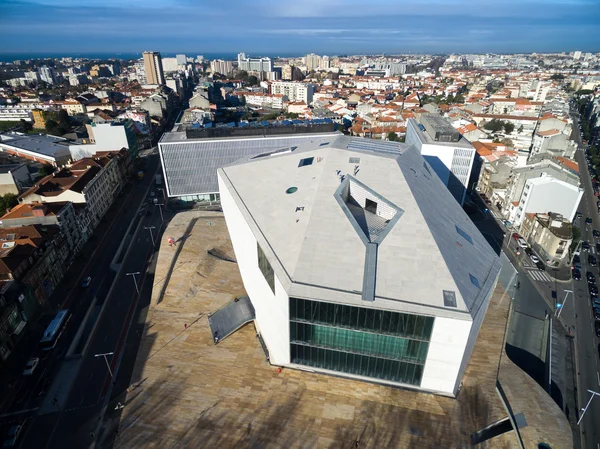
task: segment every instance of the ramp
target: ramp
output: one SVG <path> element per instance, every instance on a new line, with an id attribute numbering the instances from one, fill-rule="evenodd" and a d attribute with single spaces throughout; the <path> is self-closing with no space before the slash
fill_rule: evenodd
<path id="1" fill-rule="evenodd" d="M 255 319 L 255 311 L 248 297 L 235 298 L 236 299 L 223 307 L 213 314 L 208 317 L 209 324 L 215 344 L 220 342 L 245 324 Z"/>

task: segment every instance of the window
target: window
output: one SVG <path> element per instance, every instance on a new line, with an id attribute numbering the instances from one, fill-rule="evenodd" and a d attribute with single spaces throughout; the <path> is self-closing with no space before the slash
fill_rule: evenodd
<path id="1" fill-rule="evenodd" d="M 481 288 L 480 285 L 480 284 L 477 278 L 471 274 L 469 274 L 472 284 L 476 286 L 477 288 Z"/>
<path id="2" fill-rule="evenodd" d="M 258 260 L 258 264 L 259 268 L 268 284 L 273 292 L 275 294 L 274 276 L 274 272 L 262 249 L 258 243 L 257 244 Z"/>
<path id="3" fill-rule="evenodd" d="M 455 225 L 457 233 L 463 237 L 466 240 L 473 245 L 473 243 L 472 239 L 469 234 L 468 234 L 458 226 L 456 225 Z"/>
<path id="4" fill-rule="evenodd" d="M 349 163 L 355 164 L 359 164 L 360 162 L 360 158 L 358 157 L 350 157 L 349 159 Z"/>
<path id="5" fill-rule="evenodd" d="M 314 157 L 309 157 L 311 158 L 304 158 L 300 160 L 298 167 L 309 166 L 307 165 L 312 165 L 313 161 L 314 161 Z"/>

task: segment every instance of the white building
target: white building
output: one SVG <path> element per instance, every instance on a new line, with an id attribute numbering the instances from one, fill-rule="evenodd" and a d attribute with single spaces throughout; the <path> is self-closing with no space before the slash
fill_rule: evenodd
<path id="1" fill-rule="evenodd" d="M 41 66 L 38 70 L 39 75 L 41 80 L 49 84 L 56 84 L 57 81 L 54 69 L 51 67 L 45 66 Z"/>
<path id="2" fill-rule="evenodd" d="M 315 85 L 309 83 L 305 83 L 282 81 L 271 82 L 271 94 L 276 94 L 288 96 L 289 101 L 294 102 L 301 101 L 308 105 L 312 103 L 315 90 Z"/>
<path id="3" fill-rule="evenodd" d="M 476 151 L 470 143 L 441 116 L 434 114 L 422 114 L 419 124 L 415 119 L 408 119 L 405 143 L 414 145 L 430 164 L 458 202 L 462 205 L 466 194 Z"/>
<path id="4" fill-rule="evenodd" d="M 175 72 L 179 70 L 179 65 L 177 59 L 178 58 L 167 58 L 163 57 L 162 59 L 161 57 L 163 70 L 165 73 L 170 72 Z"/>
<path id="5" fill-rule="evenodd" d="M 233 71 L 233 65 L 232 61 L 219 60 L 215 60 L 210 62 L 211 70 L 214 73 L 218 73 L 223 75 L 227 75 Z"/>
<path id="6" fill-rule="evenodd" d="M 268 352 L 270 364 L 415 389 L 451 396 L 457 393 L 495 286 L 500 267 L 497 256 L 427 163 L 413 146 L 341 136 L 326 142 L 310 142 L 259 158 L 238 163 L 218 170 L 222 206 L 245 288 L 255 310 L 255 326 Z"/>
<path id="7" fill-rule="evenodd" d="M 273 70 L 272 60 L 269 58 L 248 58 L 245 53 L 239 53 L 238 56 L 238 69 L 243 70 L 249 72 L 272 72 Z"/>

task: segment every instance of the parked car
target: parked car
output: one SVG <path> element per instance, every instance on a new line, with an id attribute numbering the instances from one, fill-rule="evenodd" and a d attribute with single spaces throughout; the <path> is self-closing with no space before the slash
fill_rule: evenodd
<path id="1" fill-rule="evenodd" d="M 592 232 L 593 237 L 596 239 L 600 238 L 600 231 L 596 229 L 595 228 Z"/>
<path id="2" fill-rule="evenodd" d="M 26 376 L 32 375 L 39 363 L 39 358 L 35 357 L 30 359 L 29 360 L 26 365 L 23 372 L 23 375 Z"/>
<path id="3" fill-rule="evenodd" d="M 572 271 L 572 278 L 575 280 L 580 280 L 581 278 L 581 273 L 580 269 L 576 268 L 575 267 Z"/>
<path id="4" fill-rule="evenodd" d="M 597 260 L 595 256 L 591 254 L 589 255 L 588 256 L 588 264 L 591 266 L 596 266 L 597 264 Z"/>
<path id="5" fill-rule="evenodd" d="M 528 247 L 527 243 L 523 238 L 519 238 L 517 241 L 518 245 L 522 248 L 524 249 Z"/>
<path id="6" fill-rule="evenodd" d="M 15 425 L 10 428 L 7 433 L 3 444 L 3 447 L 7 448 L 8 447 L 15 447 L 22 431 L 22 425 L 18 424 L 20 425 Z"/>
<path id="7" fill-rule="evenodd" d="M 588 283 L 595 283 L 596 281 L 595 275 L 592 272 L 588 271 L 586 272 L 586 276 Z"/>
<path id="8" fill-rule="evenodd" d="M 89 276 L 82 281 L 81 286 L 82 288 L 86 288 L 90 285 L 92 278 Z"/>
<path id="9" fill-rule="evenodd" d="M 600 321 L 596 321 L 594 324 L 594 326 L 595 332 L 598 337 L 600 337 Z"/>
<path id="10" fill-rule="evenodd" d="M 514 233 L 513 232 L 512 237 L 515 241 L 517 241 L 522 238 L 521 237 L 518 233 Z"/>
<path id="11" fill-rule="evenodd" d="M 580 218 L 582 217 L 582 213 L 579 211 L 577 211 L 576 214 L 576 218 Z"/>
<path id="12" fill-rule="evenodd" d="M 592 308 L 592 312 L 595 320 L 600 320 L 600 307 L 593 306 L 595 307 Z"/>
<path id="13" fill-rule="evenodd" d="M 596 285 L 594 284 L 588 284 L 588 288 L 589 292 L 592 297 L 598 297 L 598 289 Z"/>
<path id="14" fill-rule="evenodd" d="M 589 251 L 590 246 L 588 242 L 584 240 L 581 245 L 583 251 Z"/>
<path id="15" fill-rule="evenodd" d="M 580 256 L 577 254 L 576 253 L 573 257 L 573 263 L 579 263 L 580 261 Z"/>
<path id="16" fill-rule="evenodd" d="M 540 260 L 536 254 L 532 253 L 529 256 L 532 261 L 537 264 L 537 263 L 541 261 Z"/>
<path id="17" fill-rule="evenodd" d="M 593 222 L 592 218 L 590 217 L 586 217 L 585 221 L 586 225 L 592 224 Z"/>

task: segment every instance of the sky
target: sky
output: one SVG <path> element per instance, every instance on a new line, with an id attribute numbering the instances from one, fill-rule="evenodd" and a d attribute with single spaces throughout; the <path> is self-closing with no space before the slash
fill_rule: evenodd
<path id="1" fill-rule="evenodd" d="M 198 0 L 0 0 L 0 53 L 121 53 L 151 50 L 166 53 L 182 52 L 190 55 L 245 52 L 251 56 L 268 55 L 292 56 L 312 52 L 320 54 L 437 53 L 502 53 L 574 51 L 600 51 L 600 0 L 294 0 L 234 0 L 220 1 Z"/>

